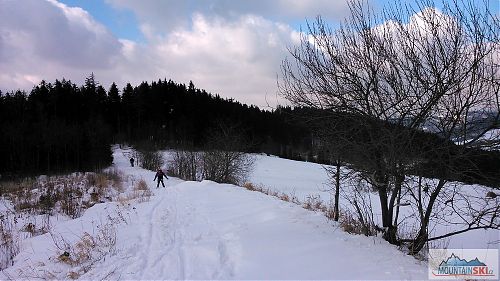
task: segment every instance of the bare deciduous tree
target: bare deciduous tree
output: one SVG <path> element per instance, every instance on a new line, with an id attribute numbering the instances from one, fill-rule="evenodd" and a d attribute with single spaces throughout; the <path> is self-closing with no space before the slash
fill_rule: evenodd
<path id="1" fill-rule="evenodd" d="M 282 65 L 283 78 L 279 85 L 281 95 L 297 106 L 313 107 L 354 117 L 351 125 L 358 127 L 357 136 L 352 137 L 353 130 L 342 130 L 333 137 L 345 140 L 350 153 L 357 155 L 361 161 L 353 161 L 378 193 L 386 239 L 391 243 L 410 242 L 410 251 L 417 254 L 427 241 L 477 228 L 498 228 L 498 210 L 476 202 L 464 222 L 466 229 L 435 237 L 429 237 L 429 223 L 441 207 L 435 208 L 445 197 L 451 175 L 465 172 L 457 169 L 457 163 L 467 161 L 476 150 L 497 148 L 500 142 L 498 126 L 500 114 L 499 19 L 489 11 L 487 3 L 476 3 L 472 1 L 458 1 L 443 4 L 440 12 L 432 1 L 418 0 L 415 8 L 398 4 L 377 16 L 361 2 L 350 1 L 351 16 L 339 29 L 331 30 L 320 17 L 308 26 L 308 32 L 303 34 L 300 44 L 290 50 L 292 60 L 285 60 Z M 438 156 L 441 169 L 438 180 L 424 191 L 421 185 L 409 186 L 411 197 L 415 202 L 420 216 L 418 231 L 412 238 L 403 240 L 397 238 L 397 213 L 403 185 L 409 176 L 429 161 L 429 155 Z M 442 141 L 432 141 L 430 146 L 421 135 L 425 130 L 437 134 Z M 451 200 L 455 203 L 459 194 L 464 200 L 463 190 L 455 189 Z M 462 217 L 459 208 L 451 208 L 455 215 Z M 470 169 L 480 174 L 480 169 Z M 476 211 L 476 206 L 484 206 Z"/>
<path id="2" fill-rule="evenodd" d="M 233 126 L 229 126 L 222 122 L 220 122 L 217 128 L 213 128 L 210 134 L 204 151 L 176 151 L 170 164 L 172 174 L 186 180 L 210 180 L 221 183 L 227 183 L 239 185 L 244 183 L 253 166 L 254 159 L 245 151 L 248 147 L 247 142 L 239 131 Z"/>
<path id="3" fill-rule="evenodd" d="M 169 164 L 169 171 L 168 171 L 171 175 L 176 176 L 185 180 L 196 181 L 202 179 L 202 161 L 203 153 L 201 152 L 185 150 L 177 150 L 173 155 L 173 157 Z"/>
<path id="4" fill-rule="evenodd" d="M 209 138 L 206 150 L 203 155 L 203 175 L 204 179 L 212 180 L 216 182 L 238 184 L 243 184 L 252 168 L 254 160 L 245 150 L 248 149 L 248 142 L 235 126 L 230 126 L 220 123 L 218 128 L 215 127 Z"/>

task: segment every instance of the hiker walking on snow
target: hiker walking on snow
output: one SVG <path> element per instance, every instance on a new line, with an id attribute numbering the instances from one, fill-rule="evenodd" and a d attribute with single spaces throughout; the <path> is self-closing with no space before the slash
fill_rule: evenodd
<path id="1" fill-rule="evenodd" d="M 131 167 L 134 167 L 134 158 L 130 158 L 130 161 Z"/>
<path id="2" fill-rule="evenodd" d="M 167 180 L 168 178 L 163 172 L 161 169 L 158 169 L 158 170 L 153 181 L 156 181 L 154 180 L 158 179 L 157 183 L 157 187 L 158 189 L 159 185 L 161 181 L 162 186 L 165 187 L 163 180 L 163 178 L 164 176 Z"/>

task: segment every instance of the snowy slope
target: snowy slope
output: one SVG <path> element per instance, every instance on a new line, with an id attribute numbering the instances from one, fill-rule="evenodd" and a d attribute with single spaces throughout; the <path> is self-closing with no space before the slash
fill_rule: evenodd
<path id="1" fill-rule="evenodd" d="M 145 179 L 154 193 L 149 202 L 123 205 L 113 202 L 98 204 L 87 210 L 81 218 L 58 223 L 52 232 L 65 237 L 69 243 L 78 241 L 85 232 L 92 234 L 108 220 L 116 232 L 116 242 L 111 249 L 99 252 L 100 258 L 78 276 L 82 279 L 336 279 L 427 279 L 427 265 L 405 255 L 379 238 L 350 235 L 330 223 L 321 215 L 269 196 L 231 185 L 218 184 L 210 181 L 196 182 L 186 182 L 170 178 L 166 181 L 167 188 L 156 189 L 152 181 L 154 173 L 138 168 L 129 167 L 122 151 L 116 149 L 114 163 L 115 167 L 131 177 Z M 56 259 L 61 252 L 54 243 L 55 239 L 47 234 L 25 240 L 13 266 L 0 273 L 0 279 L 39 278 L 65 279 L 74 271 L 78 269 Z"/>
<path id="2" fill-rule="evenodd" d="M 259 185 L 263 185 L 279 191 L 295 194 L 299 200 L 303 201 L 308 195 L 319 195 L 323 201 L 328 202 L 331 194 L 329 190 L 331 187 L 330 180 L 322 164 L 285 159 L 273 156 L 255 155 L 255 163 L 254 168 L 248 180 L 253 183 Z"/>
<path id="3" fill-rule="evenodd" d="M 289 194 L 294 194 L 302 203 L 309 196 L 318 196 L 326 203 L 330 202 L 333 193 L 329 190 L 332 186 L 331 182 L 323 166 L 315 163 L 290 160 L 277 157 L 261 155 L 255 155 L 256 162 L 254 170 L 250 176 L 249 181 L 255 184 L 271 188 L 275 190 Z M 479 249 L 494 248 L 500 249 L 500 230 L 475 230 L 451 237 L 442 241 L 443 245 L 449 248 Z M 478 196 L 484 195 L 488 191 L 481 186 L 473 185 L 457 184 L 462 187 L 467 194 Z M 458 226 L 434 225 L 431 227 L 435 234 L 446 233 L 454 229 Z M 380 205 L 377 194 L 374 194 L 371 198 L 375 219 L 380 218 Z M 409 207 L 401 207 L 401 216 L 407 216 L 410 220 L 414 213 Z M 342 195 L 340 198 L 340 207 L 345 209 L 352 208 Z"/>

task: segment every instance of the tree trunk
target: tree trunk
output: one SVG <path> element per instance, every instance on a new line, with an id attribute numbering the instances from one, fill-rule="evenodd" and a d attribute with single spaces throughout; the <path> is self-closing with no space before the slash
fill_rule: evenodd
<path id="1" fill-rule="evenodd" d="M 404 173 L 397 173 L 395 176 L 395 185 L 391 198 L 389 206 L 389 212 L 392 214 L 390 215 L 394 214 L 394 207 L 396 207 L 396 209 L 393 224 L 394 227 L 396 232 L 395 233 L 397 236 L 397 227 L 399 212 L 402 185 L 405 179 Z M 397 202 L 396 200 L 397 197 Z"/>
<path id="2" fill-rule="evenodd" d="M 430 197 L 428 205 L 425 213 L 424 218 L 421 222 L 420 229 L 416 237 L 410 245 L 409 250 L 411 255 L 417 254 L 425 245 L 428 240 L 428 230 L 429 222 L 432 211 L 433 206 L 441 190 L 445 186 L 446 181 L 441 179 L 435 189 L 432 193 Z"/>
<path id="3" fill-rule="evenodd" d="M 388 227 L 392 225 L 392 214 L 389 213 L 388 203 L 387 192 L 387 184 L 376 185 L 378 191 L 381 208 L 382 214 L 382 219 L 383 227 Z"/>
<path id="4" fill-rule="evenodd" d="M 335 189 L 334 216 L 334 220 L 337 221 L 339 220 L 339 205 L 340 185 L 340 171 L 341 165 L 340 167 L 340 162 L 337 162 L 336 168 L 335 185 Z"/>
<path id="5" fill-rule="evenodd" d="M 390 243 L 397 245 L 398 243 L 396 235 L 397 231 L 396 227 L 392 223 L 393 216 L 392 212 L 392 208 L 389 208 L 389 204 L 387 192 L 388 186 L 388 182 L 384 175 L 381 175 L 381 173 L 376 173 L 375 175 L 376 187 L 378 191 L 379 195 L 380 203 L 382 214 L 382 222 L 385 229 L 384 233 L 383 238 Z"/>
<path id="6" fill-rule="evenodd" d="M 394 221 L 393 225 L 394 224 L 397 228 L 398 222 L 399 213 L 401 198 L 401 189 L 399 189 L 397 198 L 396 209 Z"/>

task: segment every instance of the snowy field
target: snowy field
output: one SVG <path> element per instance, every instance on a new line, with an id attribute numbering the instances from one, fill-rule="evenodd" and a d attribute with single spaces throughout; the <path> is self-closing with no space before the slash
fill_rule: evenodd
<path id="1" fill-rule="evenodd" d="M 427 278 L 427 264 L 403 253 L 380 238 L 347 234 L 320 214 L 257 192 L 248 191 L 244 188 L 207 181 L 199 182 L 187 182 L 172 178 L 166 179 L 166 188 L 156 189 L 153 181 L 154 173 L 137 167 L 130 167 L 125 151 L 116 149 L 114 153 L 114 168 L 122 172 L 127 178 L 125 193 L 137 180 L 144 179 L 154 194 L 142 203 L 132 200 L 125 204 L 118 202 L 108 202 L 94 205 L 78 218 L 53 220 L 50 232 L 23 240 L 20 246 L 20 253 L 14 258 L 14 265 L 0 272 L 0 280 L 33 279 L 61 279 L 78 278 L 86 280 L 109 279 L 113 280 L 178 279 L 354 279 L 412 280 Z M 322 191 L 327 180 L 326 175 L 318 165 L 269 157 L 259 156 L 251 181 L 295 193 L 298 198 L 317 192 L 326 199 L 329 193 Z M 81 257 L 80 263 L 66 261 L 63 254 L 66 249 Z"/>
<path id="2" fill-rule="evenodd" d="M 289 194 L 293 194 L 302 202 L 309 196 L 319 196 L 324 202 L 328 203 L 333 197 L 332 184 L 323 166 L 319 164 L 290 160 L 276 157 L 261 155 L 255 155 L 256 162 L 254 170 L 250 176 L 249 181 L 255 184 L 264 186 L 268 188 Z M 441 240 L 438 240 L 449 248 L 468 249 L 479 249 L 496 248 L 500 249 L 500 230 L 474 230 Z M 481 186 L 460 184 L 469 194 L 476 193 L 483 195 L 488 191 Z M 375 216 L 375 219 L 380 218 L 380 205 L 377 193 L 370 196 Z M 457 228 L 453 226 L 435 225 L 432 227 L 435 233 L 445 233 Z M 345 195 L 341 194 L 340 201 L 341 209 L 348 209 L 353 207 L 345 200 Z M 401 207 L 401 217 L 405 216 L 409 218 L 413 215 L 413 211 L 407 207 Z"/>

